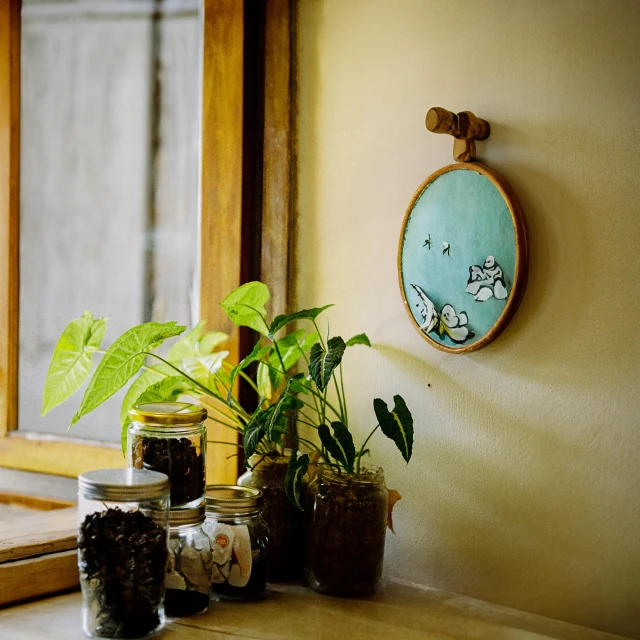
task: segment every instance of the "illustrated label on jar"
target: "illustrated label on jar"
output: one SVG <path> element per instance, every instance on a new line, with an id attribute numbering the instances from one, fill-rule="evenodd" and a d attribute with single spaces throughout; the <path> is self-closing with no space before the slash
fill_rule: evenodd
<path id="1" fill-rule="evenodd" d="M 212 583 L 227 583 L 236 587 L 245 587 L 249 581 L 252 569 L 252 557 L 251 542 L 248 527 L 244 525 L 231 525 L 217 522 L 211 534 L 213 560 Z"/>

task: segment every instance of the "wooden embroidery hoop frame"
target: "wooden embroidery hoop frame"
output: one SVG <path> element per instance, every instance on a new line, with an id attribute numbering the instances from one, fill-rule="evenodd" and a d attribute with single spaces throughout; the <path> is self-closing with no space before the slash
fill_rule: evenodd
<path id="1" fill-rule="evenodd" d="M 429 110 L 427 117 L 427 129 L 437 133 L 448 133 L 456 138 L 454 145 L 454 158 L 459 161 L 439 169 L 428 177 L 420 186 L 414 195 L 405 214 L 400 234 L 397 261 L 399 284 L 404 305 L 414 327 L 427 342 L 441 351 L 458 354 L 467 353 L 484 347 L 499 336 L 513 317 L 522 299 L 528 279 L 528 264 L 529 256 L 527 234 L 521 207 L 515 193 L 505 179 L 492 169 L 475 161 L 475 139 L 485 139 L 489 134 L 489 124 L 468 112 L 453 114 L 441 108 L 437 107 Z M 480 339 L 470 345 L 455 347 L 442 344 L 432 338 L 422 330 L 413 315 L 406 297 L 402 273 L 402 258 L 406 227 L 417 202 L 429 185 L 439 177 L 450 171 L 466 170 L 475 171 L 490 181 L 498 190 L 508 207 L 514 229 L 516 254 L 515 267 L 512 288 L 503 311 L 489 331 Z M 464 119 L 473 126 L 461 129 L 458 124 Z M 451 123 L 446 129 L 442 125 L 443 114 L 446 122 Z M 469 138 L 458 138 L 455 134 L 477 136 Z M 473 127 L 475 121 L 483 124 Z M 438 121 L 434 120 L 434 110 Z"/>

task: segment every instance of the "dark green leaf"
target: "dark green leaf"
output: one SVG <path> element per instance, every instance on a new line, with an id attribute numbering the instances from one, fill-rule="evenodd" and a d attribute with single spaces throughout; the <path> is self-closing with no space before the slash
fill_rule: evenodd
<path id="1" fill-rule="evenodd" d="M 266 322 L 266 312 L 265 305 L 270 297 L 269 289 L 264 283 L 253 281 L 240 286 L 226 297 L 220 304 L 234 324 L 238 326 L 247 326 L 266 336 L 269 332 Z"/>
<path id="2" fill-rule="evenodd" d="M 347 347 L 357 345 L 363 345 L 371 347 L 371 343 L 369 339 L 366 334 L 362 333 L 354 336 L 347 341 L 346 344 Z"/>
<path id="3" fill-rule="evenodd" d="M 289 389 L 292 394 L 298 394 L 300 393 L 305 394 L 309 393 L 309 389 L 311 384 L 310 380 L 305 374 L 301 373 L 296 375 L 289 380 Z"/>
<path id="4" fill-rule="evenodd" d="M 328 350 L 325 351 L 320 342 L 316 342 L 311 349 L 310 356 L 309 373 L 311 377 L 320 391 L 324 391 L 330 382 L 331 376 L 334 370 L 341 362 L 346 346 L 342 338 L 337 336 L 332 338 L 328 341 Z"/>
<path id="5" fill-rule="evenodd" d="M 148 322 L 130 329 L 117 339 L 106 352 L 95 371 L 82 400 L 80 407 L 72 419 L 71 427 L 83 416 L 90 412 L 115 393 L 127 383 L 140 369 L 145 362 L 146 352 L 158 346 L 167 339 L 181 334 L 186 327 L 177 325 L 173 322 L 162 324 L 155 322 Z"/>
<path id="6" fill-rule="evenodd" d="M 298 457 L 298 450 L 294 449 L 290 457 L 285 478 L 285 492 L 287 497 L 299 510 L 304 510 L 300 500 L 303 488 L 303 480 L 309 466 L 309 456 L 305 454 Z"/>
<path id="7" fill-rule="evenodd" d="M 403 398 L 399 395 L 394 395 L 394 406 L 392 411 L 389 411 L 386 403 L 381 398 L 376 398 L 373 404 L 375 413 L 381 428 L 384 434 L 395 442 L 406 462 L 410 460 L 412 453 L 414 435 L 413 422 L 412 416 Z"/>
<path id="8" fill-rule="evenodd" d="M 176 375 L 177 376 L 166 377 L 147 388 L 135 401 L 132 406 L 138 404 L 160 402 L 175 402 L 180 396 L 193 391 L 193 387 L 192 383 L 182 376 Z M 121 441 L 123 452 L 126 453 L 127 437 L 127 431 L 130 420 L 127 415 L 122 424 L 121 437 Z"/>
<path id="9" fill-rule="evenodd" d="M 237 365 L 231 370 L 230 377 L 230 387 L 227 401 L 231 403 L 232 394 L 233 392 L 233 386 L 237 377 L 241 371 L 248 367 L 251 363 L 259 361 L 266 357 L 272 346 L 261 347 L 259 341 L 247 356 Z"/>
<path id="10" fill-rule="evenodd" d="M 248 460 L 255 452 L 260 442 L 266 433 L 266 422 L 270 413 L 273 409 L 272 405 L 265 410 L 259 408 L 255 410 L 250 420 L 244 428 L 244 433 L 243 442 L 245 457 Z"/>
<path id="11" fill-rule="evenodd" d="M 352 436 L 348 429 L 343 423 L 337 421 L 332 423 L 333 433 L 332 436 L 328 426 L 323 424 L 318 427 L 318 435 L 323 445 L 332 457 L 338 461 L 347 473 L 352 473 L 356 453 Z"/>
<path id="12" fill-rule="evenodd" d="M 285 368 L 285 372 L 290 370 L 318 339 L 318 335 L 316 331 L 307 333 L 303 330 L 299 330 L 291 333 L 275 341 Z M 269 357 L 269 373 L 272 386 L 276 389 L 280 386 L 284 377 L 282 370 L 282 364 L 274 345 Z"/>
<path id="13" fill-rule="evenodd" d="M 279 330 L 291 323 L 302 319 L 314 320 L 324 311 L 334 305 L 330 304 L 319 308 L 306 309 L 290 314 L 278 315 L 273 321 L 269 329 L 269 337 L 272 339 Z"/>
<path id="14" fill-rule="evenodd" d="M 107 318 L 94 319 L 90 311 L 85 311 L 81 317 L 70 322 L 65 328 L 55 348 L 45 382 L 42 409 L 42 416 L 46 415 L 49 411 L 63 402 L 76 392 L 90 374 L 92 366 L 92 351 L 99 347 L 105 331 Z"/>

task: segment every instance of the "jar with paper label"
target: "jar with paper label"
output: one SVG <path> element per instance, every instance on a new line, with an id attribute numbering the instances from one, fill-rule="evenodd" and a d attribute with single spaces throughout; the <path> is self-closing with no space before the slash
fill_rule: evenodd
<path id="1" fill-rule="evenodd" d="M 263 506 L 263 493 L 258 489 L 233 485 L 209 485 L 205 491 L 206 517 L 204 529 L 211 541 L 212 555 L 211 590 L 213 596 L 222 599 L 245 600 L 257 599 L 263 596 L 266 584 L 266 555 L 268 546 L 269 530 L 261 514 Z"/>
<path id="2" fill-rule="evenodd" d="M 166 590 L 165 601 L 165 611 L 167 615 L 177 617 L 204 612 L 209 608 L 212 556 L 210 539 L 203 529 L 206 509 L 202 506 L 192 508 L 174 509 L 169 512 L 169 565 L 165 581 Z"/>

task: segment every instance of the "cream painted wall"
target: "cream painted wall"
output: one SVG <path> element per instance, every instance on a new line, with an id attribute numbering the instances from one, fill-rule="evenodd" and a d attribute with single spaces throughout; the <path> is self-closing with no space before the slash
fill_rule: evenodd
<path id="1" fill-rule="evenodd" d="M 640 183 L 637 158 L 640 141 L 640 2 L 633 0 L 300 0 L 299 47 L 299 301 L 303 306 L 336 303 L 330 314 L 332 329 L 345 337 L 366 330 L 376 347 L 350 350 L 346 365 L 352 416 L 361 416 L 355 429 L 360 439 L 373 424 L 372 397 L 403 393 L 416 418 L 415 456 L 406 468 L 388 440 L 378 438 L 373 447 L 391 485 L 404 495 L 395 512 L 397 534 L 388 536 L 386 574 L 608 631 L 640 637 L 640 451 L 638 254 Z M 530 284 L 515 320 L 495 343 L 471 355 L 447 355 L 432 348 L 415 333 L 405 312 L 397 284 L 396 251 L 402 217 L 415 190 L 427 175 L 451 161 L 452 138 L 428 133 L 424 127 L 425 111 L 437 104 L 456 111 L 468 109 L 491 121 L 492 137 L 478 146 L 481 159 L 507 177 L 521 199 L 530 232 L 531 258 Z"/>

